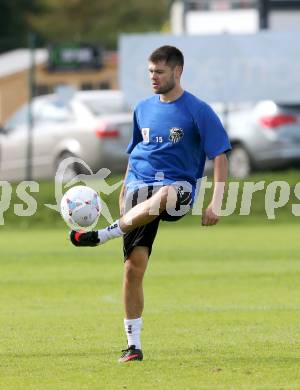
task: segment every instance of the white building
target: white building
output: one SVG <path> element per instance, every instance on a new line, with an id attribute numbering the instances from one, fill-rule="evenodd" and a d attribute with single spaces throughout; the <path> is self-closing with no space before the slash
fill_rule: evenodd
<path id="1" fill-rule="evenodd" d="M 296 0 L 289 1 L 271 0 L 176 0 L 173 4 L 171 10 L 171 31 L 175 34 L 207 34 L 230 33 L 254 33 L 258 31 L 267 24 L 268 29 L 274 31 L 285 31 L 300 30 L 300 1 Z"/>

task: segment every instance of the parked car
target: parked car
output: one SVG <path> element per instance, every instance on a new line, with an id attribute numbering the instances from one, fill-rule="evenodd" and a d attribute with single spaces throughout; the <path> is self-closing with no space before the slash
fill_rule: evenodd
<path id="1" fill-rule="evenodd" d="M 64 101 L 59 95 L 47 95 L 35 98 L 32 105 L 33 119 L 33 179 L 52 179 L 60 162 L 70 156 L 78 157 L 86 162 L 94 172 L 104 167 L 116 171 L 124 171 L 127 163 L 127 156 L 125 151 L 132 134 L 132 115 L 125 106 L 121 91 L 79 91 L 70 100 Z M 254 105 L 250 104 L 229 105 L 225 116 L 223 105 L 212 105 L 222 119 L 232 144 L 232 150 L 229 156 L 230 173 L 233 177 L 242 178 L 247 177 L 253 170 L 285 167 L 295 163 L 300 163 L 300 104 L 281 104 L 270 101 L 263 101 Z M 23 180 L 26 176 L 27 139 L 28 135 L 28 105 L 25 105 L 6 122 L 0 133 L 0 180 L 8 180 L 12 181 Z M 75 163 L 70 169 L 80 174 L 83 167 Z M 207 174 L 212 168 L 208 162 L 206 169 Z"/>
<path id="2" fill-rule="evenodd" d="M 84 160 L 94 172 L 104 167 L 115 171 L 119 170 L 124 171 L 127 163 L 126 147 L 132 134 L 132 114 L 125 108 L 121 91 L 78 91 L 67 102 L 58 95 L 47 95 L 34 98 L 31 108 L 33 115 L 33 129 L 32 133 L 33 139 L 32 147 L 33 155 L 32 164 L 33 180 L 53 178 L 60 162 L 67 157 L 74 156 Z M 28 105 L 25 105 L 6 122 L 0 133 L 0 179 L 13 181 L 22 180 L 26 177 L 26 167 L 28 128 Z M 72 169 L 80 171 L 83 167 L 75 163 Z"/>
<path id="3" fill-rule="evenodd" d="M 282 168 L 295 164 L 300 164 L 300 104 L 282 104 L 271 101 L 262 101 L 254 105 L 248 104 L 235 106 L 229 105 L 227 114 L 225 115 L 218 105 L 214 107 L 219 114 L 228 132 L 232 146 L 232 150 L 229 156 L 229 164 L 230 172 L 233 177 L 242 178 L 247 177 L 252 171 Z"/>

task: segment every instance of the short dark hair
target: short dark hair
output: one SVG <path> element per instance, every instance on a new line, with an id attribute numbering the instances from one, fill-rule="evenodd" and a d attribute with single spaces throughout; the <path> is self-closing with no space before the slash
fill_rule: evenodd
<path id="1" fill-rule="evenodd" d="M 165 61 L 165 63 L 173 68 L 176 66 L 180 66 L 183 67 L 184 63 L 184 57 L 181 51 L 177 48 L 173 46 L 171 46 L 165 45 L 158 48 L 154 51 L 152 53 L 149 57 L 149 61 L 155 63 L 162 61 Z"/>

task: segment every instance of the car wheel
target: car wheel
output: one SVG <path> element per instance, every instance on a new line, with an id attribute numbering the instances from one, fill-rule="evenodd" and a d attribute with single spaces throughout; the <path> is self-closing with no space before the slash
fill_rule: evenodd
<path id="1" fill-rule="evenodd" d="M 65 183 L 69 181 L 79 174 L 80 172 L 79 168 L 77 163 L 73 163 L 68 165 L 62 174 L 62 177 L 58 177 L 58 179 Z M 56 161 L 55 168 L 55 173 L 57 176 L 58 172 L 57 171 L 60 164 L 67 158 L 71 157 L 75 157 L 72 153 L 68 152 L 63 152 L 63 153 L 59 155 Z"/>
<path id="2" fill-rule="evenodd" d="M 235 145 L 237 146 L 233 146 L 231 153 L 230 151 L 229 162 L 229 169 L 230 175 L 236 178 L 246 178 L 251 172 L 251 162 L 250 157 L 248 153 L 245 149 L 245 148 L 239 145 Z"/>

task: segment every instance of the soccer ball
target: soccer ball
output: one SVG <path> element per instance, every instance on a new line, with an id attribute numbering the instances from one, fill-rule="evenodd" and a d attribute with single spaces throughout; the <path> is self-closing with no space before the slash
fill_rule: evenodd
<path id="1" fill-rule="evenodd" d="M 87 230 L 94 227 L 96 224 L 100 215 L 101 209 L 101 201 L 96 191 L 91 188 L 87 186 L 75 186 L 69 189 L 64 195 L 61 201 L 61 214 L 66 223 L 70 227 L 74 230 Z"/>

